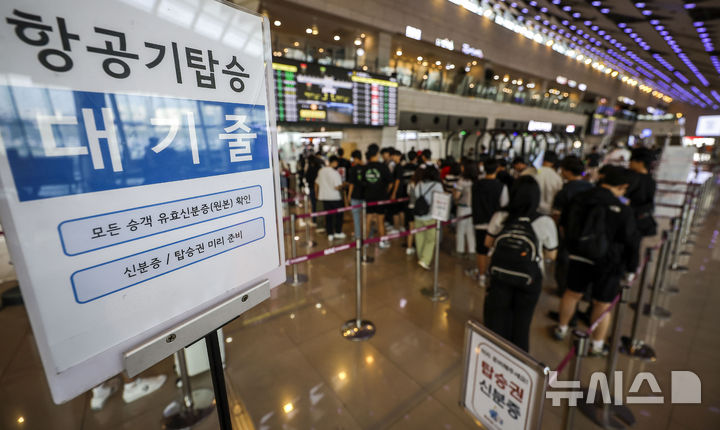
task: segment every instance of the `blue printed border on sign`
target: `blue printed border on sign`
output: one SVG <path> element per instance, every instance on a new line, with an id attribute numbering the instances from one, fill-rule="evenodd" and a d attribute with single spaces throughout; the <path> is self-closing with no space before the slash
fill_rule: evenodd
<path id="1" fill-rule="evenodd" d="M 93 92 L 33 87 L 0 85 L 0 105 L 8 107 L 6 115 L 0 115 L 0 131 L 20 202 L 207 177 L 270 168 L 270 156 L 265 106 L 167 97 Z"/>
<path id="2" fill-rule="evenodd" d="M 262 189 L 262 185 L 254 185 L 249 187 L 245 187 L 207 194 L 153 204 L 94 215 L 63 221 L 57 227 L 63 252 L 66 256 L 75 256 L 125 243 L 159 234 L 176 230 L 209 221 L 226 217 L 232 215 L 242 213 L 251 210 L 261 208 L 264 204 Z M 77 221 L 89 219 L 141 209 L 170 204 L 195 199 L 244 190 L 252 189 L 253 188 L 260 188 L 260 204 L 250 208 L 206 219 L 192 223 L 169 229 L 157 231 L 157 232 L 135 237 L 134 238 L 86 250 L 81 252 L 69 253 L 66 248 L 65 240 L 62 233 L 62 229 L 63 225 Z"/>
<path id="3" fill-rule="evenodd" d="M 134 254 L 76 271 L 71 274 L 70 279 L 75 300 L 79 304 L 85 304 L 145 282 L 173 272 L 235 249 L 243 246 L 263 239 L 266 234 L 265 225 L 265 221 L 263 217 L 258 217 L 253 219 L 218 229 L 195 236 L 164 245 Z M 258 220 L 262 221 L 263 232 L 261 236 L 250 241 L 241 243 L 232 247 L 219 252 L 177 267 L 167 271 L 131 284 L 121 287 L 86 300 L 80 300 L 75 280 L 75 276 L 80 273 L 84 272 L 119 261 L 129 259 L 136 256 L 164 248 L 170 247 L 179 243 L 184 242 L 201 237 L 242 225 L 251 223 Z"/>

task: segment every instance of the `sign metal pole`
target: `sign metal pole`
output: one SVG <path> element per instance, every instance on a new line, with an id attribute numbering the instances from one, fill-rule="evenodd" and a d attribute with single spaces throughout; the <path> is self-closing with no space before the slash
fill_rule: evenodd
<path id="1" fill-rule="evenodd" d="M 440 220 L 436 220 L 435 233 L 435 242 L 434 265 L 433 283 L 432 288 L 425 288 L 421 289 L 421 293 L 433 302 L 444 301 L 449 298 L 449 293 L 444 289 L 439 287 L 439 255 L 440 251 L 441 229 L 442 223 Z"/>
<path id="2" fill-rule="evenodd" d="M 214 330 L 205 336 L 205 339 L 213 386 L 215 393 L 217 414 L 221 430 L 232 430 L 232 425 L 230 411 L 228 401 L 222 361 L 218 336 L 216 330 Z"/>

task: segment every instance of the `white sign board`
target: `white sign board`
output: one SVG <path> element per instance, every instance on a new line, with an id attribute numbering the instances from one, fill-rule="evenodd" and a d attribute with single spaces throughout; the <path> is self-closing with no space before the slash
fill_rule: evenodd
<path id="1" fill-rule="evenodd" d="M 5 0 L 1 5 L 0 47 L 0 216 L 54 401 L 64 402 L 123 370 L 123 353 L 172 327 L 210 309 L 267 279 L 272 287 L 285 280 L 277 152 L 268 24 L 263 18 L 213 0 L 151 2 L 106 0 Z"/>
<path id="2" fill-rule="evenodd" d="M 431 217 L 436 220 L 443 221 L 448 221 L 449 219 L 452 202 L 452 194 L 443 192 L 433 192 L 433 197 L 431 208 Z"/>
<path id="3" fill-rule="evenodd" d="M 546 122 L 536 121 L 530 120 L 528 126 L 528 131 L 539 131 L 550 132 L 552 129 L 552 123 L 550 122 Z"/>
<path id="4" fill-rule="evenodd" d="M 698 136 L 720 136 L 720 115 L 702 115 L 698 117 L 696 130 L 695 135 Z"/>
<path id="5" fill-rule="evenodd" d="M 422 32 L 422 30 L 418 28 L 408 25 L 406 27 L 405 33 L 406 37 L 411 38 L 417 40 L 421 40 Z"/>
<path id="6" fill-rule="evenodd" d="M 673 206 L 682 206 L 684 202 L 688 179 L 693 169 L 693 157 L 696 151 L 695 147 L 670 146 L 666 146 L 663 151 L 662 156 L 655 174 L 655 178 L 658 183 L 655 198 L 655 216 L 666 217 L 673 217 L 681 215 L 681 209 Z"/>
<path id="7" fill-rule="evenodd" d="M 460 403 L 477 420 L 488 430 L 534 430 L 540 428 L 549 369 L 515 346 L 483 326 L 473 321 L 468 321 L 466 328 L 464 377 Z"/>

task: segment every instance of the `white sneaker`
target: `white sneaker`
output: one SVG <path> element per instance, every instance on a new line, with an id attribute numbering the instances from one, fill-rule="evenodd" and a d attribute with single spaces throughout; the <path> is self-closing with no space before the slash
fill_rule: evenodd
<path id="1" fill-rule="evenodd" d="M 334 235 L 330 234 L 329 236 L 328 234 L 328 241 L 333 241 L 334 239 Z"/>
<path id="2" fill-rule="evenodd" d="M 478 278 L 478 285 L 481 287 L 485 287 L 487 286 L 487 282 L 486 275 L 480 275 Z"/>
<path id="3" fill-rule="evenodd" d="M 340 239 L 344 239 L 346 238 L 346 234 L 342 232 L 335 234 L 335 238 Z"/>
<path id="4" fill-rule="evenodd" d="M 103 409 L 104 404 L 111 395 L 117 390 L 117 386 L 106 382 L 92 389 L 92 397 L 90 403 L 91 410 L 97 411 Z"/>
<path id="5" fill-rule="evenodd" d="M 400 231 L 394 228 L 395 227 L 391 227 L 387 229 L 386 234 L 395 234 L 399 232 Z"/>
<path id="6" fill-rule="evenodd" d="M 167 377 L 165 374 L 153 377 L 145 378 L 138 378 L 132 382 L 124 384 L 123 395 L 123 399 L 125 403 L 130 403 L 139 399 L 159 389 L 166 381 Z"/>
<path id="7" fill-rule="evenodd" d="M 378 246 L 382 249 L 386 249 L 390 247 L 390 243 L 388 241 L 384 240 L 385 241 L 380 241 Z"/>
<path id="8" fill-rule="evenodd" d="M 428 271 L 431 271 L 430 266 L 422 261 L 418 261 L 418 265 L 424 269 Z"/>
<path id="9" fill-rule="evenodd" d="M 415 249 L 411 247 L 406 249 L 406 255 L 411 255 L 415 254 Z"/>

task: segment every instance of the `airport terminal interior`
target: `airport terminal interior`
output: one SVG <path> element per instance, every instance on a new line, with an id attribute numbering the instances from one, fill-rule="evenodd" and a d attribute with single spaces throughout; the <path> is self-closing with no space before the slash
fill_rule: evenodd
<path id="1" fill-rule="evenodd" d="M 245 430 L 661 429 L 720 430 L 720 203 L 720 0 L 625 0 L 5 0 L 0 37 L 0 430 L 198 429 Z"/>

